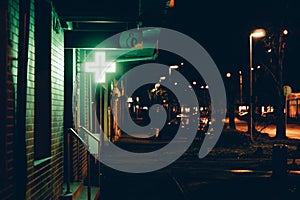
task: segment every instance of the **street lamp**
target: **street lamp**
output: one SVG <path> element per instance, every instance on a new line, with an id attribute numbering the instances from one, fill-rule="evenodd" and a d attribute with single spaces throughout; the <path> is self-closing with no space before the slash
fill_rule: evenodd
<path id="1" fill-rule="evenodd" d="M 253 140 L 253 105 L 252 100 L 253 102 L 252 95 L 252 70 L 253 66 L 252 53 L 252 42 L 253 38 L 261 38 L 265 36 L 266 34 L 265 30 L 263 29 L 256 29 L 250 34 L 249 38 L 250 44 L 249 42 L 250 50 L 250 57 L 249 62 L 250 60 L 249 73 L 249 82 L 250 80 L 249 89 L 249 96 L 250 100 L 249 105 L 249 117 L 248 130 L 250 133 L 250 138 L 252 142 Z"/>
<path id="2" fill-rule="evenodd" d="M 231 129 L 235 129 L 236 128 L 234 120 L 235 120 L 235 114 L 234 116 L 235 110 L 235 96 L 231 94 L 228 93 L 228 100 L 227 98 L 228 106 L 226 117 L 228 118 L 228 122 L 227 127 Z M 235 89 L 233 84 L 235 79 L 235 75 L 229 72 L 227 73 L 226 74 L 226 88 L 230 91 L 234 93 Z"/>
<path id="3" fill-rule="evenodd" d="M 174 69 L 178 69 L 180 67 L 177 65 L 172 65 L 170 66 L 169 67 L 169 76 L 171 76 L 171 70 Z"/>
<path id="4" fill-rule="evenodd" d="M 226 73 L 226 77 L 229 78 L 231 77 L 231 73 L 227 72 L 229 73 Z"/>

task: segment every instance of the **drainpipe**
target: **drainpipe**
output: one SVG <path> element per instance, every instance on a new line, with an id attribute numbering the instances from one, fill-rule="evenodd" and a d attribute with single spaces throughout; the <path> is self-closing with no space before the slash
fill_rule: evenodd
<path id="1" fill-rule="evenodd" d="M 18 56 L 18 65 L 17 92 L 16 127 L 16 131 L 14 141 L 15 146 L 14 149 L 15 156 L 14 160 L 16 169 L 15 184 L 16 199 L 26 199 L 27 170 L 26 145 L 26 113 L 27 77 L 28 54 L 29 32 L 30 8 L 30 0 L 21 0 L 19 4 L 19 33 Z"/>

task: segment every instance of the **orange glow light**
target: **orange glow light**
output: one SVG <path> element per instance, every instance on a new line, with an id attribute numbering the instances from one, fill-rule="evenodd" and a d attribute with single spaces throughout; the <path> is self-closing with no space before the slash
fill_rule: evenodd
<path id="1" fill-rule="evenodd" d="M 236 169 L 234 170 L 230 170 L 230 172 L 235 173 L 250 173 L 255 172 L 253 170 L 241 169 Z"/>
<path id="2" fill-rule="evenodd" d="M 170 8 L 174 7 L 175 2 L 174 1 L 176 0 L 170 0 L 169 5 Z"/>

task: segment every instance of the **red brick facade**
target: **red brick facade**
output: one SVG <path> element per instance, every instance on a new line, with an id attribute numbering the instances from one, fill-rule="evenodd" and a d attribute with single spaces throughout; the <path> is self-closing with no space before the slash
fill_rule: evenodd
<path id="1" fill-rule="evenodd" d="M 36 40 L 35 29 L 35 1 L 31 0 L 30 11 L 29 37 L 26 100 L 26 124 L 25 133 L 16 133 L 16 116 L 18 115 L 17 100 L 18 60 L 19 22 L 19 0 L 3 0 L 1 4 L 0 26 L 1 38 L 5 38 L 5 40 L 1 39 L 1 57 L 0 61 L 1 69 L 1 98 L 4 97 L 1 101 L 1 150 L 1 176 L 0 195 L 1 199 L 15 199 L 18 192 L 18 187 L 13 180 L 17 178 L 15 172 L 17 161 L 14 160 L 14 153 L 15 149 L 14 142 L 14 134 L 25 134 L 27 168 L 26 199 L 59 199 L 63 190 L 63 147 L 64 85 L 64 31 L 60 26 L 58 17 L 52 5 L 48 1 L 44 1 L 45 6 L 52 10 L 49 23 L 45 28 L 51 31 L 51 41 L 49 53 L 51 71 L 50 86 L 50 98 L 51 130 L 48 131 L 51 133 L 51 155 L 48 159 L 40 160 L 35 160 L 34 154 L 35 117 L 35 82 L 36 76 L 35 71 L 36 67 L 36 53 L 35 44 Z"/>

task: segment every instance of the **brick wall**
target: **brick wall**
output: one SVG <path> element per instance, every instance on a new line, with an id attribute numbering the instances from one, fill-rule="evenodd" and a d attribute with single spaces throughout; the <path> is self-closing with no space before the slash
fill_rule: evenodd
<path id="1" fill-rule="evenodd" d="M 51 172 L 53 177 L 52 182 L 54 187 L 53 188 L 53 196 L 59 197 L 62 193 L 63 173 L 63 140 L 64 128 L 63 130 L 64 121 L 63 116 L 64 118 L 64 35 L 63 30 L 59 26 L 57 13 L 53 12 L 52 15 L 54 19 L 52 22 L 52 26 L 56 30 L 52 30 L 52 34 L 51 69 L 51 103 L 52 107 L 51 112 L 51 125 L 52 129 L 51 131 L 52 135 L 51 146 L 51 151 L 52 159 L 51 161 L 52 165 Z"/>
<path id="2" fill-rule="evenodd" d="M 34 146 L 34 106 L 35 84 L 35 37 L 34 30 L 35 32 L 34 9 L 34 3 L 32 0 L 31 6 L 30 19 L 29 32 L 29 36 L 28 59 L 27 82 L 27 92 L 26 115 L 26 139 L 27 161 L 27 167 L 28 181 L 27 186 L 28 188 L 32 187 L 32 184 L 33 180 L 31 180 L 32 175 L 37 170 L 35 170 L 33 165 L 34 159 L 34 150 L 33 152 Z M 28 190 L 31 191 L 31 189 L 27 189 L 26 198 L 29 199 L 28 197 Z M 39 179 L 34 179 L 35 182 Z"/>
<path id="3" fill-rule="evenodd" d="M 51 29 L 51 53 L 51 77 L 51 147 L 51 159 L 39 165 L 34 165 L 34 156 L 33 141 L 34 139 L 33 134 L 28 134 L 27 140 L 28 176 L 28 180 L 27 199 L 59 199 L 62 193 L 63 175 L 63 132 L 64 92 L 64 34 L 58 23 L 57 18 L 57 14 L 53 10 L 52 15 L 52 19 Z M 57 23 L 55 26 L 58 29 L 54 29 L 54 25 L 53 23 Z M 30 125 L 31 120 L 28 120 L 28 125 Z M 30 81 L 29 77 L 28 81 Z"/>
<path id="4" fill-rule="evenodd" d="M 71 180 L 74 181 L 78 181 L 82 180 L 86 177 L 87 173 L 87 158 L 86 149 L 83 144 L 82 144 L 75 138 L 73 138 L 72 143 L 72 159 Z M 77 49 L 74 54 L 73 56 L 75 56 L 75 60 L 76 72 L 77 72 L 81 71 L 82 65 L 82 59 L 83 61 L 86 55 L 83 51 Z M 77 88 L 73 95 L 77 95 L 77 100 L 81 101 L 81 97 L 86 97 L 86 95 L 82 94 L 82 91 L 86 92 L 88 90 L 79 90 L 81 81 L 80 76 L 78 76 L 75 81 L 77 85 L 76 88 Z M 82 108 L 81 106 L 77 111 L 79 114 L 76 124 L 80 123 L 82 125 L 86 127 L 87 127 L 86 120 L 83 119 L 86 119 L 81 117 L 81 113 L 86 113 Z M 81 130 L 76 130 L 79 131 Z"/>
<path id="5" fill-rule="evenodd" d="M 17 8 L 13 8 L 11 4 L 9 6 L 7 1 L 0 1 L 0 33 L 1 37 L 0 48 L 0 67 L 1 75 L 0 79 L 1 89 L 0 113 L 1 113 L 0 125 L 1 135 L 0 133 L 1 146 L 0 153 L 1 157 L 0 174 L 0 197 L 3 199 L 13 199 L 14 189 L 13 180 L 14 176 L 13 157 L 13 146 L 14 124 L 14 110 L 15 106 L 14 101 L 14 87 L 12 73 L 13 66 L 12 60 L 12 56 L 10 50 L 10 39 L 13 34 L 9 34 L 9 31 L 11 31 L 11 27 L 8 26 L 9 19 L 10 17 L 9 12 L 14 11 L 18 12 Z"/>
<path id="6" fill-rule="evenodd" d="M 58 23 L 53 30 L 53 22 L 59 22 L 52 20 L 52 24 L 45 28 L 51 29 L 51 43 L 52 47 L 50 52 L 51 56 L 51 158 L 39 165 L 36 164 L 34 158 L 34 122 L 35 88 L 35 32 L 35 15 L 34 0 L 32 0 L 31 5 L 28 56 L 27 83 L 26 122 L 26 142 L 27 164 L 27 186 L 26 199 L 59 199 L 62 193 L 63 175 L 63 140 L 64 84 L 64 34 Z M 1 110 L 5 110 L 5 122 L 1 124 L 5 129 L 0 138 L 4 146 L 1 150 L 1 159 L 3 158 L 1 169 L 5 175 L 5 179 L 1 181 L 0 194 L 0 199 L 14 199 L 14 195 L 18 192 L 18 185 L 14 185 L 14 162 L 13 158 L 14 148 L 14 142 L 13 140 L 15 124 L 15 117 L 17 114 L 16 106 L 17 98 L 17 87 L 18 67 L 17 56 L 18 58 L 19 20 L 19 0 L 5 0 L 0 3 L 7 2 L 6 8 L 1 7 L 1 10 L 7 10 L 6 17 L 2 11 L 1 24 L 7 27 L 7 50 L 9 54 L 6 58 L 8 62 L 5 64 L 2 58 L 1 63 L 1 71 L 3 68 L 6 74 L 1 74 L 1 80 L 5 80 L 5 92 L 1 91 L 6 97 L 4 101 L 6 106 L 2 105 Z M 52 18 L 57 18 L 57 14 L 53 11 Z M 1 34 L 6 30 L 2 30 Z"/>
<path id="7" fill-rule="evenodd" d="M 59 199 L 62 193 L 63 177 L 63 144 L 64 128 L 63 130 L 64 114 L 64 33 L 60 26 L 57 14 L 52 8 L 52 5 L 46 0 L 42 0 L 52 13 L 49 12 L 49 25 L 45 24 L 45 29 L 51 30 L 51 47 L 49 50 L 50 74 L 50 79 L 49 89 L 51 94 L 50 99 L 50 103 L 51 139 L 51 151 L 50 158 L 46 159 L 39 163 L 35 159 L 35 135 L 36 131 L 35 112 L 36 100 L 37 96 L 36 89 L 37 78 L 36 69 L 44 66 L 38 66 L 36 46 L 35 1 L 31 0 L 28 54 L 26 100 L 26 129 L 25 133 L 17 133 L 26 135 L 27 180 L 26 199 Z M 6 73 L 0 73 L 1 79 L 1 87 L 6 89 L 1 91 L 1 98 L 4 94 L 5 100 L 1 99 L 1 112 L 5 112 L 5 117 L 0 125 L 5 130 L 0 134 L 1 144 L 1 157 L 2 161 L 0 167 L 1 172 L 0 199 L 15 199 L 15 194 L 18 193 L 18 184 L 14 184 L 15 172 L 14 148 L 15 125 L 17 113 L 17 103 L 18 59 L 19 21 L 19 0 L 5 0 L 0 2 L 1 8 L 0 22 L 2 27 L 6 27 L 7 31 L 1 29 L 0 33 L 7 36 L 5 42 L 5 48 L 8 53 L 0 59 L 1 71 Z M 82 180 L 87 172 L 86 149 L 74 139 L 72 180 Z M 82 52 L 76 51 L 76 64 L 79 69 L 80 62 L 85 56 Z M 6 6 L 2 6 L 4 1 Z"/>

